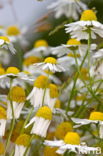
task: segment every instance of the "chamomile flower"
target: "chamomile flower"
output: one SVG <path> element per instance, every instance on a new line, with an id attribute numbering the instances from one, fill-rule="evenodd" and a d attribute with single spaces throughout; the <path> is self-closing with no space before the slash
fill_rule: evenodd
<path id="1" fill-rule="evenodd" d="M 83 39 L 87 39 L 89 38 L 89 34 L 91 33 L 91 37 L 94 39 L 96 38 L 96 34 L 100 36 L 101 37 L 103 37 L 103 24 L 101 24 L 101 23 L 97 21 L 97 18 L 95 12 L 94 12 L 91 10 L 86 10 L 82 13 L 80 21 L 79 21 L 72 23 L 64 25 L 66 26 L 66 33 L 70 33 L 72 38 L 77 38 L 79 40 Z"/>
<path id="2" fill-rule="evenodd" d="M 65 70 L 58 62 L 54 57 L 47 57 L 44 61 L 44 62 L 34 64 L 34 68 L 40 69 L 43 70 L 49 70 L 53 72 L 64 72 Z"/>
<path id="3" fill-rule="evenodd" d="M 45 105 L 46 97 L 45 99 L 46 95 L 46 90 L 48 86 L 48 81 L 49 83 L 48 79 L 49 78 L 43 75 L 42 75 L 38 77 L 37 78 L 34 83 L 34 86 L 30 94 L 28 95 L 27 100 L 30 100 L 32 106 L 33 105 L 35 107 L 41 107 L 44 102 Z M 39 97 L 41 98 L 38 98 Z"/>
<path id="4" fill-rule="evenodd" d="M 12 111 L 11 100 L 12 102 L 14 114 L 15 119 L 18 119 L 19 118 L 23 107 L 26 99 L 25 90 L 22 88 L 18 86 L 14 86 L 16 87 L 11 88 L 9 95 L 9 98 L 7 106 L 7 117 L 8 119 L 12 119 L 13 118 L 12 113 Z"/>
<path id="5" fill-rule="evenodd" d="M 31 134 L 35 134 L 41 136 L 42 137 L 46 137 L 47 131 L 51 122 L 52 118 L 52 112 L 50 108 L 46 106 L 42 106 L 44 107 L 39 108 L 35 116 L 36 117 L 33 117 L 30 121 L 28 125 L 26 125 L 26 127 L 24 128 L 26 128 L 33 123 L 33 127 L 31 131 Z"/>
<path id="6" fill-rule="evenodd" d="M 0 144 L 0 156 L 3 156 L 5 151 L 5 148 L 3 143 L 1 141 Z"/>
<path id="7" fill-rule="evenodd" d="M 47 89 L 46 91 L 45 100 L 46 98 L 45 104 L 48 105 L 49 109 L 50 107 L 52 111 L 54 107 L 57 99 L 59 95 L 58 88 L 55 84 L 50 84 Z"/>
<path id="8" fill-rule="evenodd" d="M 78 19 L 79 15 L 82 10 L 86 10 L 87 8 L 86 4 L 85 4 L 82 2 L 78 0 L 68 0 L 70 1 L 66 0 L 57 0 L 57 1 L 53 3 L 49 6 L 48 5 L 48 9 L 50 9 L 54 11 L 55 13 L 55 17 L 58 18 L 62 16 L 63 15 L 64 15 L 68 18 L 72 18 L 76 20 Z"/>
<path id="9" fill-rule="evenodd" d="M 34 44 L 34 48 L 26 53 L 24 56 L 25 58 L 31 56 L 33 56 L 42 57 L 50 55 L 50 48 L 46 40 L 37 40 Z"/>
<path id="10" fill-rule="evenodd" d="M 17 53 L 16 52 L 15 47 L 14 49 L 13 45 L 8 37 L 4 36 L 0 36 L 0 47 L 3 49 L 8 50 L 13 54 Z"/>
<path id="11" fill-rule="evenodd" d="M 89 119 L 84 119 L 72 118 L 72 121 L 77 124 L 79 125 L 75 126 L 76 127 L 83 126 L 81 125 L 86 125 L 91 123 L 95 123 L 95 124 L 99 123 L 99 128 L 100 126 L 99 131 L 100 138 L 103 138 L 103 113 L 101 112 L 92 112 L 89 117 Z"/>
<path id="12" fill-rule="evenodd" d="M 24 86 L 24 82 L 33 82 L 34 81 L 34 77 L 33 77 L 27 73 L 25 72 L 20 72 L 20 70 L 16 67 L 9 67 L 5 70 L 2 66 L 0 69 L 0 86 L 3 88 L 9 87 L 8 88 L 10 87 L 10 81 L 12 78 L 12 83 L 13 87 L 16 83 L 16 85 Z"/>
<path id="13" fill-rule="evenodd" d="M 30 136 L 26 134 L 22 134 L 16 139 L 15 144 L 15 151 L 14 156 L 23 156 L 26 150 L 27 146 L 29 146 L 30 140 Z"/>
<path id="14" fill-rule="evenodd" d="M 25 57 L 23 64 L 23 69 L 27 71 L 31 71 L 31 69 L 34 63 L 38 63 L 41 62 L 41 58 L 34 56 L 30 56 L 26 58 Z"/>
<path id="15" fill-rule="evenodd" d="M 53 55 L 58 55 L 56 56 L 60 57 L 64 55 L 67 54 L 73 50 L 77 50 L 81 48 L 82 45 L 81 42 L 75 39 L 69 39 L 66 44 L 64 44 L 60 46 L 52 48 L 51 49 Z"/>
<path id="16" fill-rule="evenodd" d="M 71 123 L 69 122 L 61 122 L 56 128 L 55 133 L 55 137 L 60 140 L 63 139 L 64 139 L 64 138 L 67 133 L 67 132 L 72 131 L 73 131 L 73 127 Z"/>
<path id="17" fill-rule="evenodd" d="M 0 106 L 0 135 L 1 137 L 4 136 L 5 132 L 6 124 L 7 120 L 7 116 L 6 111 L 3 107 Z"/>
<path id="18" fill-rule="evenodd" d="M 5 31 L 7 32 L 5 32 L 7 37 L 8 36 L 10 38 L 11 42 L 15 43 L 15 42 L 19 41 L 22 47 L 22 45 L 25 45 L 23 46 L 28 45 L 28 41 L 24 38 L 26 37 L 24 37 L 27 31 L 27 28 L 25 27 L 20 29 L 17 25 L 12 25 L 8 27 L 7 28 Z"/>
<path id="19" fill-rule="evenodd" d="M 47 146 L 56 147 L 58 147 L 58 150 L 55 152 L 59 154 L 63 154 L 67 151 L 70 152 L 68 151 L 72 152 L 70 151 L 77 153 L 78 153 L 82 150 L 89 151 L 93 151 L 97 149 L 95 148 L 94 148 L 86 146 L 83 147 L 83 145 L 81 145 L 80 137 L 78 133 L 74 132 L 68 132 L 65 136 L 63 140 L 59 140 L 58 142 L 58 140 L 52 141 L 45 140 L 44 144 Z"/>

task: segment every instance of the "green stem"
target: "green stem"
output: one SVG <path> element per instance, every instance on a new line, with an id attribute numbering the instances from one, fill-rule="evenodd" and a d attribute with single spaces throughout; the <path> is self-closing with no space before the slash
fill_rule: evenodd
<path id="1" fill-rule="evenodd" d="M 24 131 L 25 127 L 29 120 L 34 109 L 33 107 L 32 107 L 28 115 L 27 116 L 22 128 L 20 132 L 20 134 L 24 133 Z"/>
<path id="2" fill-rule="evenodd" d="M 73 92 L 74 94 L 74 91 L 76 84 L 79 74 L 78 72 L 74 79 L 74 84 L 71 91 L 70 97 L 68 101 L 68 105 L 66 109 L 66 112 L 68 112 L 73 95 L 74 96 Z M 84 57 L 80 66 L 80 70 L 81 69 L 84 63 L 86 58 L 87 58 L 88 54 L 88 49 Z"/>

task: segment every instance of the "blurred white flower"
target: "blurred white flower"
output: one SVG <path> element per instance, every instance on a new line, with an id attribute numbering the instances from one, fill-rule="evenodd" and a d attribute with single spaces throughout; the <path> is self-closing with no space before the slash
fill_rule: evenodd
<path id="1" fill-rule="evenodd" d="M 56 18 L 58 18 L 64 15 L 68 18 L 72 18 L 76 20 L 78 19 L 79 15 L 82 11 L 87 9 L 86 3 L 85 5 L 82 1 L 78 0 L 57 0 L 57 1 L 52 3 L 52 5 L 51 3 L 49 7 L 48 5 L 48 9 L 53 10 L 54 13 Z"/>
<path id="2" fill-rule="evenodd" d="M 82 13 L 80 21 L 79 21 L 72 23 L 64 25 L 66 26 L 66 33 L 70 33 L 72 38 L 77 38 L 79 40 L 84 39 L 88 40 L 89 38 L 90 32 L 91 34 L 91 38 L 95 39 L 96 37 L 96 35 L 94 34 L 100 35 L 98 36 L 103 37 L 103 24 L 102 24 L 96 20 L 98 19 L 97 18 L 95 14 L 92 10 L 87 10 Z"/>
<path id="3" fill-rule="evenodd" d="M 48 70 L 54 72 L 65 72 L 65 70 L 62 66 L 62 65 L 59 64 L 58 60 L 54 59 L 56 58 L 51 57 L 47 57 L 44 61 L 44 62 L 39 63 L 35 63 L 34 66 L 34 70 L 36 68 L 37 69 L 44 70 Z"/>

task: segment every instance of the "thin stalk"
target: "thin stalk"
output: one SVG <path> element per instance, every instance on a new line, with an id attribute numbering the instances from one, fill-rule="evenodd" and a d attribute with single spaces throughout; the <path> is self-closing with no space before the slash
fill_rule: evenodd
<path id="1" fill-rule="evenodd" d="M 72 98 L 74 94 L 73 95 L 76 84 L 79 74 L 78 72 L 74 79 L 74 84 L 71 91 L 70 97 L 68 101 L 68 105 L 66 109 L 66 112 L 68 112 Z M 81 69 L 84 63 L 86 58 L 87 58 L 88 54 L 88 49 L 84 57 L 80 66 L 80 70 Z"/>
<path id="2" fill-rule="evenodd" d="M 28 122 L 30 118 L 34 108 L 32 107 L 28 115 L 27 116 L 22 128 L 20 132 L 20 134 L 24 133 L 24 131 L 25 127 Z"/>

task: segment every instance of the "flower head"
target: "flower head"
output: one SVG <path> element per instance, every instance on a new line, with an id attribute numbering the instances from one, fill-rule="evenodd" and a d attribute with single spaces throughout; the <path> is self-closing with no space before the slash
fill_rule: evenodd
<path id="1" fill-rule="evenodd" d="M 71 46 L 75 45 L 76 46 L 81 45 L 81 42 L 76 39 L 72 39 L 74 38 L 70 39 L 67 41 L 67 45 L 71 45 Z"/>
<path id="2" fill-rule="evenodd" d="M 21 134 L 16 140 L 15 142 L 17 145 L 28 146 L 30 142 L 30 136 L 26 134 Z"/>
<path id="3" fill-rule="evenodd" d="M 103 113 L 101 112 L 92 112 L 90 115 L 89 120 L 99 120 L 103 121 Z"/>
<path id="4" fill-rule="evenodd" d="M 24 89 L 18 86 L 14 86 L 10 91 L 10 99 L 13 101 L 20 103 L 25 102 L 26 98 L 25 92 Z"/>
<path id="5" fill-rule="evenodd" d="M 35 49 L 36 48 L 44 46 L 42 47 L 48 47 L 48 44 L 46 40 L 39 40 L 35 42 L 34 45 Z"/>
<path id="6" fill-rule="evenodd" d="M 8 67 L 6 71 L 7 74 L 11 74 L 11 73 L 16 75 L 17 74 L 20 72 L 18 68 L 16 67 Z"/>
<path id="7" fill-rule="evenodd" d="M 44 107 L 39 108 L 38 112 L 37 110 L 36 116 L 39 117 L 44 118 L 46 120 L 52 120 L 52 112 L 50 108 L 46 106 L 42 106 Z"/>
<path id="8" fill-rule="evenodd" d="M 43 88 L 44 89 L 48 87 L 48 77 L 47 77 L 43 75 L 39 76 L 36 80 L 35 79 L 34 86 L 38 88 Z"/>
<path id="9" fill-rule="evenodd" d="M 97 18 L 95 12 L 92 10 L 86 10 L 82 13 L 81 18 L 80 20 L 83 21 L 97 21 Z"/>
<path id="10" fill-rule="evenodd" d="M 20 34 L 21 33 L 18 27 L 14 25 L 13 26 L 9 26 L 6 31 L 7 33 L 7 35 L 12 36 L 16 36 Z"/>
<path id="11" fill-rule="evenodd" d="M 53 98 L 57 98 L 59 94 L 58 92 L 58 88 L 55 84 L 51 84 L 49 85 L 50 91 L 50 97 Z"/>
<path id="12" fill-rule="evenodd" d="M 56 138 L 59 139 L 64 139 L 64 138 L 67 133 L 68 132 L 73 130 L 72 124 L 69 122 L 63 122 L 59 124 L 56 129 L 55 134 Z"/>
<path id="13" fill-rule="evenodd" d="M 23 63 L 25 66 L 29 66 L 35 63 L 41 62 L 41 59 L 38 57 L 34 56 L 30 56 L 26 58 L 25 59 Z"/>
<path id="14" fill-rule="evenodd" d="M 57 64 L 57 60 L 55 58 L 51 57 L 47 57 L 44 61 L 45 63 L 56 64 Z"/>
<path id="15" fill-rule="evenodd" d="M 74 132 L 69 132 L 65 135 L 64 140 L 64 141 L 66 144 L 79 145 L 80 145 L 80 135 L 79 137 L 78 133 Z"/>

